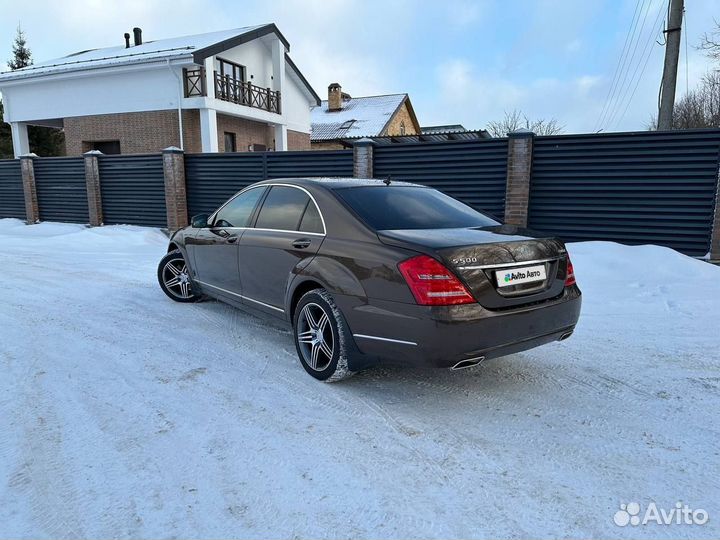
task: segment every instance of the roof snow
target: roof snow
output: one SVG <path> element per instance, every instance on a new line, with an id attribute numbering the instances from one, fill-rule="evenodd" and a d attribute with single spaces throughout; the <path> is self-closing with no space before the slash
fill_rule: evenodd
<path id="1" fill-rule="evenodd" d="M 340 111 L 329 111 L 327 100 L 322 101 L 321 105 L 312 108 L 311 113 L 312 132 L 311 139 L 315 141 L 320 140 L 329 140 L 341 138 L 370 137 L 380 135 L 390 119 L 406 98 L 408 94 L 394 94 L 388 95 L 351 98 L 342 102 L 343 106 Z"/>
<path id="2" fill-rule="evenodd" d="M 235 38 L 262 28 L 269 25 L 258 25 L 234 29 L 144 42 L 140 45 L 126 48 L 124 44 L 112 47 L 102 48 L 83 51 L 71 54 L 61 58 L 40 62 L 24 68 L 10 72 L 0 73 L 0 80 L 7 80 L 63 71 L 69 71 L 122 64 L 142 62 L 187 56 L 201 49 Z"/>

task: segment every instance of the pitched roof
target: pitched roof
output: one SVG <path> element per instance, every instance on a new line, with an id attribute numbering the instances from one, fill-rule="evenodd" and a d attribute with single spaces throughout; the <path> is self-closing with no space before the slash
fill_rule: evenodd
<path id="1" fill-rule="evenodd" d="M 215 53 L 272 32 L 276 33 L 289 49 L 289 45 L 285 39 L 274 24 L 265 24 L 234 29 L 144 42 L 140 45 L 127 48 L 123 44 L 116 46 L 82 51 L 57 59 L 37 63 L 22 69 L 0 74 L 0 80 L 11 80 L 59 72 L 64 72 L 135 63 L 139 63 L 192 56 L 193 61 L 197 62 Z"/>
<path id="2" fill-rule="evenodd" d="M 407 98 L 407 94 L 390 94 L 392 95 L 372 96 L 351 98 L 343 101 L 343 108 L 338 111 L 329 111 L 327 100 L 322 101 L 320 105 L 311 109 L 312 134 L 310 139 L 315 141 L 345 138 L 368 137 L 379 136 L 393 115 Z"/>

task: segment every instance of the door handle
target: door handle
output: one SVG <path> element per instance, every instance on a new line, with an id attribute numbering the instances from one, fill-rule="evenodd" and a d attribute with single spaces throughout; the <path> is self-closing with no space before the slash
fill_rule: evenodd
<path id="1" fill-rule="evenodd" d="M 296 239 L 292 244 L 293 246 L 294 247 L 298 249 L 304 249 L 310 246 L 311 242 L 311 240 L 306 238 Z"/>
<path id="2" fill-rule="evenodd" d="M 238 240 L 238 236 L 231 236 L 227 238 L 227 242 L 232 244 L 237 242 Z"/>

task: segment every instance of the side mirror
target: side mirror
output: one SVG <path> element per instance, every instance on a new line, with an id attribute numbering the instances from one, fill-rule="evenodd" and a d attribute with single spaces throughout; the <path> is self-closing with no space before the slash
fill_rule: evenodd
<path id="1" fill-rule="evenodd" d="M 208 222 L 209 214 L 199 214 L 191 217 L 191 224 L 193 228 L 204 228 L 208 227 Z"/>

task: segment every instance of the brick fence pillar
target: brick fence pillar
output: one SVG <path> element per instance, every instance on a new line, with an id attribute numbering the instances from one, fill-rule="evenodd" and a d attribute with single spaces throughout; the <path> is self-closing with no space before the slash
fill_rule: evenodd
<path id="1" fill-rule="evenodd" d="M 167 216 L 167 228 L 171 233 L 188 225 L 188 218 L 186 188 L 184 160 L 184 153 L 181 149 L 174 147 L 164 149 L 162 154 L 165 186 L 165 193 Z"/>
<path id="2" fill-rule="evenodd" d="M 356 178 L 373 178 L 373 172 L 374 150 L 375 142 L 371 139 L 367 138 L 363 138 L 354 143 L 353 148 L 353 176 Z"/>
<path id="3" fill-rule="evenodd" d="M 27 224 L 33 224 L 39 222 L 40 218 L 35 180 L 33 159 L 38 157 L 33 153 L 28 153 L 20 156 L 21 171 L 24 195 L 26 214 L 26 220 Z"/>
<path id="4" fill-rule="evenodd" d="M 98 157 L 102 155 L 102 152 L 95 150 L 84 153 L 85 174 L 90 226 L 99 226 L 103 225 L 103 216 L 101 192 L 99 168 Z"/>
<path id="5" fill-rule="evenodd" d="M 533 151 L 533 144 L 534 132 L 522 129 L 508 134 L 508 147 L 505 214 L 505 223 L 526 227 L 528 222 L 528 212 Z"/>
<path id="6" fill-rule="evenodd" d="M 710 260 L 715 261 L 720 261 L 720 171 L 718 171 L 717 184 L 715 202 L 714 218 L 712 227 L 710 253 Z"/>

